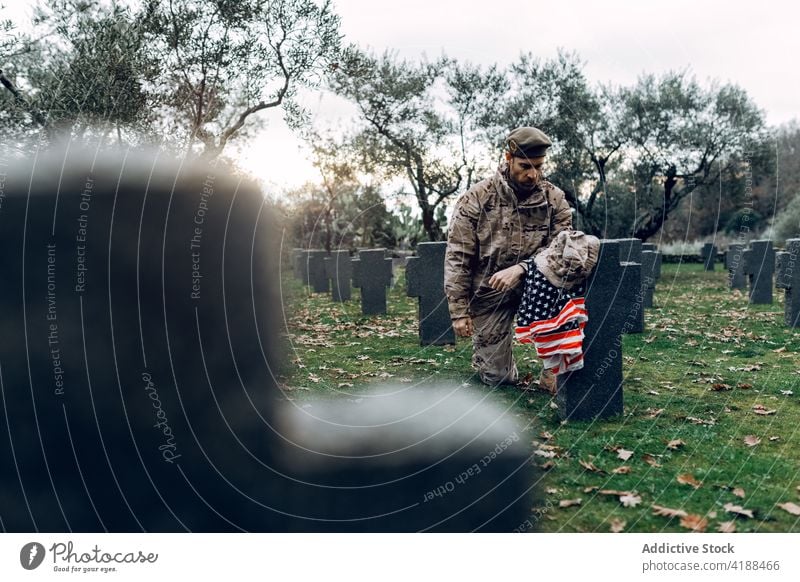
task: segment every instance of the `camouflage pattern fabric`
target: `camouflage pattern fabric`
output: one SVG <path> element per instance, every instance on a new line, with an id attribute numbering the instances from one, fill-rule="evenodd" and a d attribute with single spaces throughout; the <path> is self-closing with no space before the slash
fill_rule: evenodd
<path id="1" fill-rule="evenodd" d="M 475 331 L 473 364 L 479 371 L 484 382 L 491 378 L 504 377 L 508 383 L 516 382 L 516 370 L 511 354 L 512 322 L 520 299 L 521 287 L 508 292 L 495 291 L 487 283 L 494 273 L 522 262 L 530 258 L 560 232 L 572 228 L 572 214 L 563 191 L 544 179 L 526 199 L 519 200 L 505 178 L 506 163 L 502 163 L 493 177 L 476 184 L 460 197 L 456 203 L 448 233 L 444 285 L 452 320 L 472 316 Z"/>

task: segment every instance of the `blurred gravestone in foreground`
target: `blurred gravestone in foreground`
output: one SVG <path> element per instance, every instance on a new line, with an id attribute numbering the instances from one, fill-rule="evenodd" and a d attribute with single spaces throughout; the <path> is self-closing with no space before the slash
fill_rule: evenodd
<path id="1" fill-rule="evenodd" d="M 5 531 L 95 532 L 176 531 L 414 531 L 418 529 L 512 529 L 527 518 L 533 484 L 523 439 L 514 440 L 493 457 L 487 447 L 502 432 L 522 434 L 499 410 L 462 391 L 450 397 L 465 414 L 456 431 L 426 415 L 396 417 L 347 437 L 349 428 L 331 429 L 326 419 L 346 417 L 351 402 L 313 405 L 319 420 L 287 425 L 274 378 L 283 359 L 277 349 L 281 306 L 278 294 L 279 256 L 268 211 L 259 192 L 209 165 L 181 164 L 156 154 L 88 152 L 71 149 L 14 164 L 4 185 L 0 223 L 0 261 L 6 278 L 0 292 L 0 343 L 0 475 L 0 515 Z M 492 461 L 477 478 L 466 480 L 459 493 L 428 504 L 424 515 L 399 510 L 373 523 L 346 517 L 383 507 L 387 499 L 420 500 L 442 483 L 437 468 L 467 471 L 488 454 Z M 294 471 L 294 446 L 277 431 L 302 435 L 303 442 L 342 453 Z M 365 435 L 374 447 L 391 446 L 397 429 L 425 445 L 392 454 L 389 469 L 384 455 L 367 457 L 355 469 L 352 460 L 362 454 Z M 368 504 L 353 507 L 350 489 L 316 486 L 318 482 L 348 482 L 374 493 Z M 419 397 L 397 395 L 390 412 L 370 409 L 366 423 L 417 406 Z M 383 485 L 367 480 L 391 473 L 404 479 Z M 489 483 L 498 483 L 497 494 L 479 495 Z"/>

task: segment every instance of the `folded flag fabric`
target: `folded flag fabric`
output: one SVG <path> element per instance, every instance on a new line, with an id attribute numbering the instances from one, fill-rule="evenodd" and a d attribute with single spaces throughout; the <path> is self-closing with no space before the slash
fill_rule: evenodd
<path id="1" fill-rule="evenodd" d="M 522 343 L 533 344 L 546 369 L 557 375 L 583 368 L 583 352 L 582 348 L 585 324 L 588 319 L 584 298 L 585 284 L 581 283 L 570 289 L 560 288 L 553 285 L 535 266 L 528 271 L 521 303 L 517 312 L 517 326 L 515 330 L 516 339 Z"/>

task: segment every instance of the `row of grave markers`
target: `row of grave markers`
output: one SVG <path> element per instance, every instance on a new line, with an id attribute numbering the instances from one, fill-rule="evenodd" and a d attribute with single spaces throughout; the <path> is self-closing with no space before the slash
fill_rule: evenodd
<path id="1" fill-rule="evenodd" d="M 730 289 L 748 290 L 748 299 L 750 304 L 773 304 L 773 287 L 785 290 L 784 323 L 790 327 L 800 327 L 800 270 L 795 268 L 800 250 L 800 239 L 787 239 L 784 251 L 775 251 L 771 240 L 755 240 L 746 245 L 740 243 L 730 244 L 724 255 L 724 264 L 727 270 Z M 715 260 L 718 250 L 712 243 L 706 243 L 701 252 L 706 270 L 714 270 Z"/>

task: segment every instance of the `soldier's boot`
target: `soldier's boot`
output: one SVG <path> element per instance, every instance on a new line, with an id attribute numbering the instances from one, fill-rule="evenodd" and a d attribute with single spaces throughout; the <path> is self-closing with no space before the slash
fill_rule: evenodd
<path id="1" fill-rule="evenodd" d="M 557 379 L 555 374 L 549 370 L 543 369 L 540 375 L 539 380 L 539 387 L 540 389 L 553 395 L 555 395 L 557 390 Z"/>

